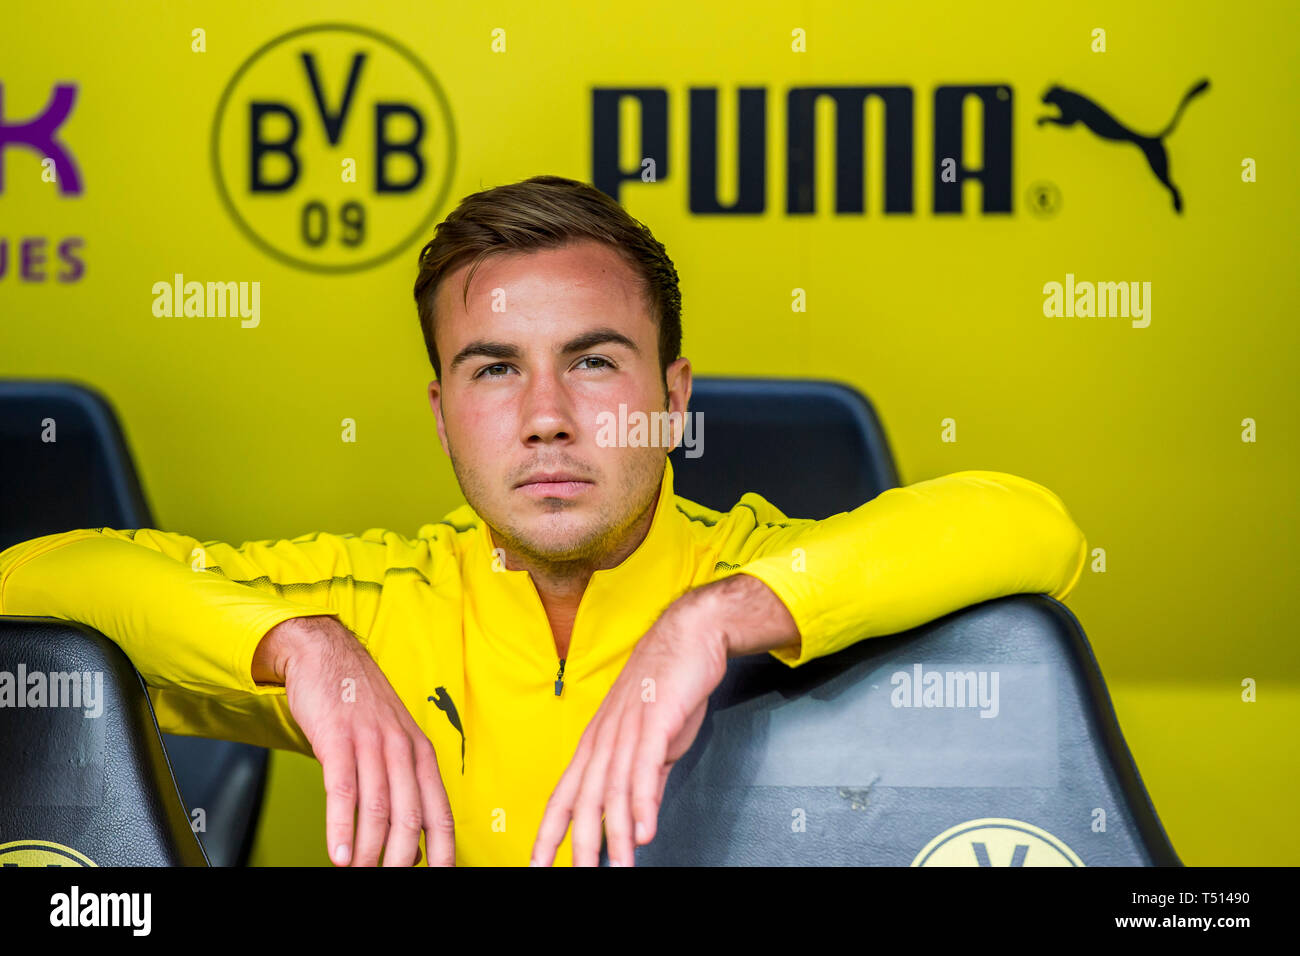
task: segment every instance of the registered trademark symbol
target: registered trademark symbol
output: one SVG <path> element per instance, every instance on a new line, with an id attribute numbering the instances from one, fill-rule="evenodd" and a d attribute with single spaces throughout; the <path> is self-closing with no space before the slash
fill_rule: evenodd
<path id="1" fill-rule="evenodd" d="M 1030 186 L 1027 192 L 1028 205 L 1035 215 L 1041 218 L 1050 218 L 1059 213 L 1062 205 L 1062 199 L 1060 191 L 1052 182 L 1038 182 Z"/>

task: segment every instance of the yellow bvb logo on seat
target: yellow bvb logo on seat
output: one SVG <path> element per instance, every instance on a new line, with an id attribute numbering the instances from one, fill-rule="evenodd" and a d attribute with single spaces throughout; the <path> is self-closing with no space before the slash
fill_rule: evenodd
<path id="1" fill-rule="evenodd" d="M 39 867 L 96 867 L 97 863 L 72 848 L 54 842 L 38 840 L 22 840 L 0 844 L 0 866 Z"/>
<path id="2" fill-rule="evenodd" d="M 1063 842 L 1043 829 L 1022 821 L 1005 818 L 979 818 L 953 826 L 931 840 L 918 854 L 911 866 L 1084 866 L 1083 860 Z"/>

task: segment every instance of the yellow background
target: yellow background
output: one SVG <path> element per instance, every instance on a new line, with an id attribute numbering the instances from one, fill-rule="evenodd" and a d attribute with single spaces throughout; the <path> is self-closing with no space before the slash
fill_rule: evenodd
<path id="1" fill-rule="evenodd" d="M 319 275 L 275 262 L 241 235 L 217 195 L 207 156 L 215 104 L 235 71 L 263 42 L 302 25 L 336 20 L 366 25 L 407 44 L 438 78 L 450 102 L 458 145 L 446 212 L 466 193 L 544 172 L 591 179 L 591 87 L 645 85 L 669 90 L 671 176 L 659 184 L 626 184 L 619 200 L 666 244 L 682 278 L 685 349 L 700 374 L 805 376 L 850 381 L 879 409 L 906 484 L 963 469 L 1005 470 L 1043 483 L 1062 496 L 1108 569 L 1086 573 L 1069 602 L 1094 646 L 1134 757 L 1177 852 L 1191 864 L 1300 864 L 1300 832 L 1293 815 L 1300 691 L 1296 629 L 1296 222 L 1296 5 L 1289 3 L 924 3 L 548 4 L 83 2 L 9 5 L 0 48 L 6 122 L 38 114 L 57 81 L 78 83 L 76 109 L 60 131 L 86 181 L 81 198 L 57 197 L 30 150 L 5 150 L 0 239 L 9 240 L 9 271 L 0 281 L 0 376 L 79 378 L 105 391 L 122 415 L 159 527 L 232 542 L 382 526 L 409 533 L 462 501 L 423 393 L 430 375 L 411 295 L 420 240 L 383 265 L 348 275 Z M 882 216 L 878 175 L 868 177 L 866 215 L 834 214 L 829 105 L 819 106 L 817 214 L 790 218 L 785 206 L 785 94 L 792 85 L 908 83 L 916 92 L 915 213 Z M 962 217 L 930 213 L 931 105 L 936 83 L 998 83 L 1014 88 L 1013 216 L 982 216 L 973 184 Z M 694 85 L 720 90 L 720 201 L 733 198 L 734 90 L 743 85 L 768 89 L 768 207 L 762 216 L 693 216 L 687 212 L 687 94 Z M 1041 93 L 1054 82 L 1083 92 L 1140 131 L 1162 129 L 1183 93 L 1202 76 L 1212 81 L 1166 142 L 1186 210 L 1180 218 L 1134 145 L 1105 143 L 1082 128 L 1035 127 Z M 326 865 L 319 765 L 276 752 L 254 862 Z M 261 281 L 262 324 L 247 331 L 230 319 L 156 319 L 150 287 L 178 272 L 201 281 Z M 1152 282 L 1151 327 L 1134 330 L 1125 319 L 1044 318 L 1042 285 L 1076 279 Z M 21 238 L 85 236 L 81 282 L 23 283 L 14 273 Z M 1058 216 L 1037 219 L 1025 206 L 1028 186 L 1050 180 L 1064 199 Z M 791 313 L 791 289 L 807 289 L 808 312 Z M 1242 158 L 1258 161 L 1258 183 L 1241 182 Z M 357 420 L 357 443 L 340 442 L 341 419 Z M 955 418 L 959 441 L 940 442 L 940 421 Z M 191 52 L 191 28 L 207 30 L 207 52 Z M 1107 29 L 1107 52 L 1090 51 L 1093 28 Z M 790 52 L 794 28 L 807 30 L 807 53 Z M 1258 702 L 1240 701 L 1245 677 L 1258 682 Z M 505 28 L 507 52 L 491 52 L 491 30 Z M 1245 417 L 1258 422 L 1258 442 L 1240 440 Z"/>

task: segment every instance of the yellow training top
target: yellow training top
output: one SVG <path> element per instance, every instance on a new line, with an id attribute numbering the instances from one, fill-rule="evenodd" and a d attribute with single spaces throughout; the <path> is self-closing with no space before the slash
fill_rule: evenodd
<path id="1" fill-rule="evenodd" d="M 315 755 L 289 710 L 284 687 L 254 684 L 250 665 L 257 644 L 273 625 L 293 617 L 329 613 L 356 633 L 434 746 L 456 824 L 456 858 L 459 865 L 526 865 L 546 803 L 577 748 L 578 740 L 634 647 L 667 605 L 687 590 L 738 572 L 764 580 L 790 610 L 803 640 L 771 653 L 790 666 L 835 652 L 863 638 L 901 632 L 972 604 L 1014 593 L 1047 593 L 1060 600 L 1074 588 L 1086 560 L 1086 539 L 1056 495 L 1033 481 L 994 471 L 965 471 L 887 491 L 853 510 L 820 521 L 788 518 L 758 494 L 748 493 L 725 513 L 674 496 L 672 464 L 667 462 L 647 538 L 618 566 L 593 573 L 577 612 L 558 696 L 559 664 L 551 628 L 529 572 L 504 570 L 486 526 L 467 503 L 409 537 L 376 527 L 360 535 L 323 533 L 233 545 L 156 530 L 82 529 L 33 539 L 0 552 L 0 614 L 49 616 L 86 623 L 119 644 L 145 679 L 161 731 L 220 738 Z M 556 854 L 556 865 L 571 865 L 570 835 Z"/>

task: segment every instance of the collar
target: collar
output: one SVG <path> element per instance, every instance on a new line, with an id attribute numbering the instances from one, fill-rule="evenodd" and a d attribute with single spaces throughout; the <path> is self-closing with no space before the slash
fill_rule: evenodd
<path id="1" fill-rule="evenodd" d="M 652 522 L 643 540 L 619 565 L 594 571 L 584 592 L 573 624 L 565 680 L 596 668 L 621 654 L 625 656 L 670 602 L 690 587 L 695 574 L 690 519 L 677 508 L 671 463 L 666 457 Z M 460 559 L 467 637 L 476 623 L 487 642 L 512 655 L 519 655 L 546 673 L 554 670 L 558 657 L 550 624 L 529 571 L 507 569 L 493 554 L 494 547 L 486 521 L 470 510 L 477 527 Z"/>

